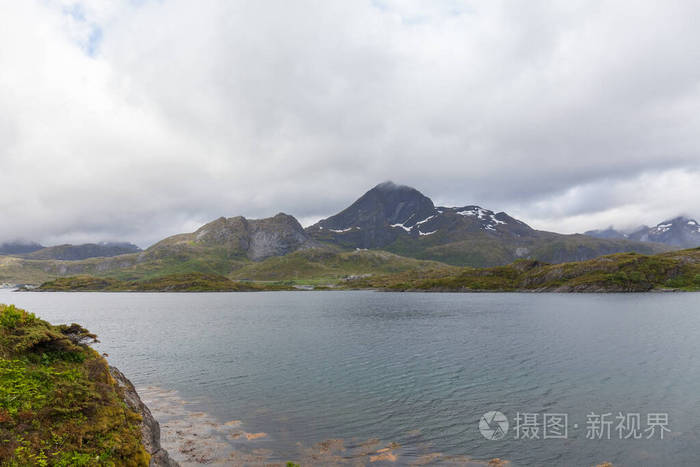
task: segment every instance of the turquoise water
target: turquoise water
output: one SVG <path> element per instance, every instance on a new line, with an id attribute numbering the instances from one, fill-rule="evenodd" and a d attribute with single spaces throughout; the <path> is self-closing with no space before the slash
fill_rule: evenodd
<path id="1" fill-rule="evenodd" d="M 700 294 L 604 294 L 580 295 L 546 294 L 440 294 L 357 292 L 297 292 L 197 294 L 2 293 L 0 302 L 15 303 L 54 323 L 79 322 L 100 336 L 99 351 L 109 353 L 109 362 L 119 367 L 138 387 L 151 385 L 174 390 L 220 420 L 242 420 L 249 431 L 269 434 L 256 445 L 271 450 L 273 460 L 298 459 L 300 447 L 329 439 L 344 439 L 347 447 L 371 438 L 399 444 L 397 465 L 408 464 L 430 453 L 486 459 L 497 457 L 511 460 L 514 465 L 589 466 L 606 460 L 621 466 L 654 465 L 700 465 L 700 364 Z M 620 439 L 613 423 L 610 439 L 587 439 L 587 414 L 640 414 L 643 426 L 649 413 L 668 414 L 668 431 L 651 439 Z M 518 412 L 543 414 L 564 413 L 569 417 L 567 439 L 514 440 L 514 418 Z M 511 428 L 501 440 L 487 440 L 478 429 L 481 415 L 494 409 L 505 413 Z"/>

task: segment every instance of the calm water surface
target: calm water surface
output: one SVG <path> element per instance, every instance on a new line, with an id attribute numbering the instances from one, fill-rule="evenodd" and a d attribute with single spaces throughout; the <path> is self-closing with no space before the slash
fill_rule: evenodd
<path id="1" fill-rule="evenodd" d="M 274 451 L 275 459 L 297 459 L 299 442 L 307 446 L 331 438 L 394 441 L 402 445 L 398 464 L 408 463 L 429 452 L 485 458 L 499 457 L 512 460 L 515 465 L 587 466 L 606 460 L 621 466 L 654 465 L 700 465 L 700 308 L 700 294 L 590 295 L 528 294 L 441 294 L 354 292 L 300 292 L 192 294 L 13 293 L 2 291 L 0 302 L 17 304 L 54 323 L 79 322 L 99 335 L 102 342 L 96 346 L 138 386 L 154 385 L 176 391 L 222 421 L 240 418 L 250 430 L 269 433 L 261 445 Z M 586 440 L 587 413 L 640 413 L 644 427 L 648 413 L 668 413 L 669 423 L 664 439 L 619 440 L 613 423 L 610 440 Z M 516 413 L 568 413 L 568 439 L 516 440 L 513 425 Z M 507 414 L 511 429 L 501 441 L 486 440 L 477 428 L 482 414 L 495 409 Z"/>

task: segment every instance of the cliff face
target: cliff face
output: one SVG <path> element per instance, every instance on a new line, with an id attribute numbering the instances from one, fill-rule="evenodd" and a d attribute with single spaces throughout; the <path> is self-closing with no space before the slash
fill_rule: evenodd
<path id="1" fill-rule="evenodd" d="M 110 366 L 109 369 L 110 373 L 122 391 L 122 397 L 129 408 L 141 416 L 141 430 L 143 443 L 144 447 L 151 457 L 149 466 L 154 467 L 179 467 L 178 463 L 170 458 L 168 452 L 161 448 L 160 439 L 160 428 L 159 423 L 155 420 L 147 406 L 142 402 L 132 383 L 116 367 Z"/>
<path id="2" fill-rule="evenodd" d="M 175 235 L 160 242 L 146 250 L 144 257 L 148 259 L 163 259 L 199 257 L 211 254 L 220 257 L 238 257 L 256 261 L 275 256 L 281 256 L 294 251 L 318 246 L 317 242 L 310 238 L 295 218 L 282 212 L 273 217 L 262 219 L 247 219 L 243 217 L 220 218 L 205 225 L 193 233 Z"/>

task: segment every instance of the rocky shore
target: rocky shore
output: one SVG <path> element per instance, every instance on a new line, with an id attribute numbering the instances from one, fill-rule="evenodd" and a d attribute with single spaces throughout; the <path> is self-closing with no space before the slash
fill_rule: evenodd
<path id="1" fill-rule="evenodd" d="M 110 366 L 109 371 L 119 387 L 123 392 L 122 398 L 129 408 L 141 416 L 141 430 L 143 443 L 146 451 L 151 455 L 149 467 L 179 467 L 178 463 L 169 457 L 168 452 L 161 447 L 161 443 L 160 426 L 151 413 L 149 409 L 142 401 L 130 380 L 119 370 L 115 366 Z"/>

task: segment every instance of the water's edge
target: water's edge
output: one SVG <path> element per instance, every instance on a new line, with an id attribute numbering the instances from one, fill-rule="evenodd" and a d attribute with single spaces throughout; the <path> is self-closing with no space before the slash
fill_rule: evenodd
<path id="1" fill-rule="evenodd" d="M 151 457 L 149 467 L 180 467 L 178 463 L 171 458 L 166 450 L 161 447 L 160 430 L 159 422 L 153 417 L 150 410 L 142 401 L 131 382 L 117 367 L 109 366 L 110 373 L 116 382 L 119 388 L 123 389 L 123 399 L 129 408 L 140 415 L 142 419 L 141 424 L 142 440 L 144 447 Z"/>

